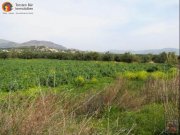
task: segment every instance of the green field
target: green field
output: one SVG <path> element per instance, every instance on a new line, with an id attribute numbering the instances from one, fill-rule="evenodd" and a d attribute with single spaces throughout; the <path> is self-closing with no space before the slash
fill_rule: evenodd
<path id="1" fill-rule="evenodd" d="M 86 135 L 90 134 L 99 135 L 124 135 L 128 134 L 145 135 L 156 135 L 165 132 L 165 127 L 166 119 L 174 120 L 176 116 L 176 101 L 178 86 L 177 70 L 175 66 L 166 64 L 144 63 L 130 63 L 132 64 L 117 62 L 81 61 L 36 59 L 27 60 L 15 59 L 8 59 L 6 60 L 0 59 L 0 134 L 60 134 L 69 135 L 73 134 Z M 170 104 L 174 110 L 171 117 L 165 113 L 168 109 L 164 107 L 167 105 L 164 99 L 165 95 L 168 99 L 168 105 Z"/>
<path id="2" fill-rule="evenodd" d="M 115 78 L 116 77 L 122 73 L 124 73 L 129 74 L 126 72 L 148 71 L 146 70 L 157 68 L 156 70 L 159 71 L 163 72 L 167 72 L 173 66 L 162 64 L 147 64 L 139 63 L 129 64 L 125 63 L 105 62 L 98 62 L 90 61 L 92 62 L 80 61 L 71 61 L 49 60 L 17 60 L 12 59 L 10 60 L 0 60 L 0 73 L 1 71 L 0 80 L 0 91 L 13 91 L 17 90 L 30 88 L 35 87 L 40 85 L 43 86 L 55 87 L 58 86 L 66 85 L 70 84 L 70 85 L 75 83 L 76 78 L 80 77 L 81 79 L 82 77 L 86 84 L 87 83 L 92 81 L 92 79 L 95 79 L 100 80 L 107 77 L 111 78 Z"/>

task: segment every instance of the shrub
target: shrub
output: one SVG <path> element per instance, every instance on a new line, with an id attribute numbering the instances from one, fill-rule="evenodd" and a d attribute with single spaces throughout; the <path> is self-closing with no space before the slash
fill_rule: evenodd
<path id="1" fill-rule="evenodd" d="M 168 72 L 173 74 L 177 74 L 178 71 L 177 68 L 173 68 L 175 67 L 171 68 L 170 68 Z"/>
<path id="2" fill-rule="evenodd" d="M 9 83 L 8 87 L 8 91 L 15 91 L 19 89 L 19 85 L 17 81 L 13 81 Z"/>
<path id="3" fill-rule="evenodd" d="M 129 79 L 136 79 L 136 77 L 135 73 L 127 71 L 127 72 L 124 73 L 123 77 Z"/>
<path id="4" fill-rule="evenodd" d="M 170 68 L 167 73 L 167 77 L 170 79 L 176 77 L 178 74 L 178 69 L 176 68 Z"/>
<path id="5" fill-rule="evenodd" d="M 141 80 L 146 80 L 148 77 L 148 73 L 145 71 L 138 71 L 140 72 L 136 72 L 136 79 Z"/>
<path id="6" fill-rule="evenodd" d="M 146 80 L 148 77 L 148 73 L 145 71 L 139 71 L 137 72 L 125 72 L 124 75 L 125 78 L 133 80 Z"/>
<path id="7" fill-rule="evenodd" d="M 151 72 L 150 77 L 153 79 L 163 79 L 167 76 L 166 75 L 165 73 L 160 71 L 157 71 L 152 73 Z"/>
<path id="8" fill-rule="evenodd" d="M 81 76 L 79 76 L 75 78 L 75 84 L 78 86 L 83 86 L 85 83 L 85 79 Z"/>
<path id="9" fill-rule="evenodd" d="M 106 53 L 102 56 L 102 60 L 105 61 L 113 61 L 114 57 L 113 54 L 107 53 Z"/>
<path id="10" fill-rule="evenodd" d="M 149 68 L 145 71 L 149 72 L 153 72 L 158 71 L 158 67 L 157 67 L 154 66 Z"/>
<path id="11" fill-rule="evenodd" d="M 90 82 L 94 84 L 95 84 L 99 81 L 94 77 L 93 77 Z"/>

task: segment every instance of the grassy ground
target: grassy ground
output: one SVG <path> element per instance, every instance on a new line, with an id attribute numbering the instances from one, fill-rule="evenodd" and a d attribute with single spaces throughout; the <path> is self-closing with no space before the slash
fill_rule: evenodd
<path id="1" fill-rule="evenodd" d="M 165 133 L 165 124 L 167 120 L 173 120 L 177 118 L 177 110 L 176 112 L 178 93 L 178 82 L 177 74 L 171 75 L 171 77 L 162 78 L 162 76 L 158 74 L 156 78 L 152 78 L 151 76 L 145 77 L 139 71 L 135 73 L 131 71 L 131 77 L 122 74 L 117 74 L 111 77 L 109 76 L 97 77 L 92 81 L 84 81 L 80 78 L 74 78 L 76 83 L 70 83 L 61 85 L 54 87 L 50 86 L 38 85 L 31 88 L 7 92 L 2 90 L 0 100 L 0 134 L 5 135 L 17 134 L 22 135 L 38 134 L 67 135 L 92 135 L 90 134 L 99 135 L 128 135 L 132 134 L 139 135 L 157 135 Z"/>
<path id="2" fill-rule="evenodd" d="M 123 80 L 119 79 L 109 85 L 105 84 L 104 85 L 103 89 L 95 91 L 95 88 L 91 90 L 83 90 L 83 92 L 77 92 L 75 88 L 73 91 L 57 90 L 44 90 L 43 88 L 35 89 L 25 92 L 8 93 L 0 103 L 1 112 L 0 119 L 0 133 L 3 134 L 69 134 L 113 134 L 139 134 L 146 135 L 159 134 L 164 131 L 165 126 L 164 109 L 164 100 L 157 98 L 157 94 L 160 89 L 159 82 L 153 82 L 157 91 L 149 93 L 145 89 L 144 85 L 137 86 L 138 89 L 135 90 L 133 86 L 128 86 L 128 89 L 133 88 L 135 91 L 131 90 L 126 90 L 127 82 Z M 175 88 L 178 86 L 168 86 L 171 84 L 167 84 L 167 88 Z M 146 82 L 145 86 L 149 85 L 150 82 Z M 176 85 L 176 84 L 170 83 Z"/>

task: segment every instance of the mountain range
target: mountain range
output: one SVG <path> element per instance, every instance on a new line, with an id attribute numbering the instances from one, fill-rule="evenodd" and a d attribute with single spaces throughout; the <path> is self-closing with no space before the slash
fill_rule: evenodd
<path id="1" fill-rule="evenodd" d="M 122 54 L 128 52 L 135 54 L 159 54 L 163 52 L 175 52 L 176 55 L 179 55 L 179 49 L 175 48 L 165 48 L 161 49 L 156 49 L 142 50 L 132 51 L 134 50 L 110 50 L 109 53 L 118 54 Z"/>
<path id="2" fill-rule="evenodd" d="M 2 39 L 0 39 L 0 49 L 5 49 L 18 48 L 22 48 L 26 47 L 24 48 L 33 47 L 43 47 L 50 49 L 63 50 L 67 50 L 67 48 L 62 45 L 57 44 L 50 41 L 45 41 L 31 40 L 27 42 L 22 43 L 18 43 Z M 175 48 L 162 48 L 164 49 L 159 49 L 143 50 L 134 51 L 132 50 L 111 50 L 107 51 L 110 53 L 117 54 L 122 54 L 126 52 L 130 52 L 134 54 L 158 54 L 164 52 L 175 52 L 178 56 L 179 54 L 179 49 Z"/>
<path id="3" fill-rule="evenodd" d="M 61 45 L 59 45 L 49 41 L 45 41 L 31 40 L 27 42 L 21 43 L 17 43 L 10 41 L 2 39 L 0 39 L 0 47 L 1 49 L 5 48 L 3 49 L 7 48 L 5 49 L 12 48 L 17 48 L 30 47 L 34 46 L 35 47 L 42 47 L 42 46 L 52 49 L 63 50 L 67 50 L 67 48 Z"/>
<path id="4" fill-rule="evenodd" d="M 0 48 L 12 48 L 17 47 L 18 43 L 17 43 L 10 41 L 2 39 L 0 39 Z"/>

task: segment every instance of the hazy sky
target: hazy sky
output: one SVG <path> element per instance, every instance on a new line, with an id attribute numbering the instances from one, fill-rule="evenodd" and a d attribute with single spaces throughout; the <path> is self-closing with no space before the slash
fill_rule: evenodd
<path id="1" fill-rule="evenodd" d="M 106 51 L 111 49 L 126 50 L 136 50 L 151 49 L 172 47 L 179 48 L 179 0 L 23 0 L 11 0 L 12 3 L 16 3 L 30 2 L 34 4 L 34 15 L 5 15 L 0 12 L 0 38 L 17 42 L 24 42 L 30 40 L 48 40 L 63 45 L 68 48 L 74 48 L 84 50 Z M 4 0 L 0 0 L 1 6 Z"/>

